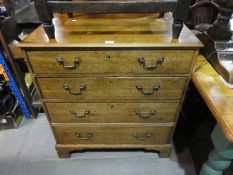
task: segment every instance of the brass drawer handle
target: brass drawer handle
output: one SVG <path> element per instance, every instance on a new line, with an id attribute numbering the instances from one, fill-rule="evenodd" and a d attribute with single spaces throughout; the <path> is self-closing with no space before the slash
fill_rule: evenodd
<path id="1" fill-rule="evenodd" d="M 80 91 L 74 91 L 71 89 L 73 88 L 68 85 L 69 84 L 64 84 L 63 86 L 64 90 L 69 92 L 70 94 L 75 95 L 81 95 L 86 88 L 86 85 L 85 84 L 81 84 L 80 87 Z"/>
<path id="2" fill-rule="evenodd" d="M 82 134 L 80 133 L 75 133 L 75 135 L 78 139 L 83 140 L 91 140 L 93 137 L 93 133 L 87 133 L 86 136 L 82 136 Z"/>
<path id="3" fill-rule="evenodd" d="M 148 113 L 143 113 L 139 111 L 141 110 L 135 110 L 135 114 L 139 116 L 141 118 L 146 119 L 152 117 L 154 114 L 155 116 L 156 110 L 152 110 Z"/>
<path id="4" fill-rule="evenodd" d="M 62 57 L 57 57 L 56 59 L 59 64 L 63 66 L 64 69 L 75 69 L 77 66 L 78 65 L 80 64 L 80 60 L 78 59 L 77 59 L 73 61 L 73 65 L 67 65 L 66 67 L 64 61 Z"/>
<path id="5" fill-rule="evenodd" d="M 139 134 L 137 133 L 133 135 L 137 140 L 145 140 L 151 137 L 152 135 L 152 133 L 149 133 L 147 132 L 143 134 Z"/>
<path id="6" fill-rule="evenodd" d="M 136 85 L 136 89 L 140 92 L 145 95 L 150 95 L 154 94 L 155 90 L 157 92 L 160 88 L 160 84 L 158 84 L 154 86 L 151 92 L 147 91 L 145 91 L 143 87 L 141 86 L 143 85 Z"/>
<path id="7" fill-rule="evenodd" d="M 83 114 L 79 113 L 75 112 L 77 111 L 72 110 L 68 111 L 74 116 L 79 118 L 83 118 L 90 114 L 90 111 L 88 110 L 84 111 L 84 113 Z"/>
<path id="8" fill-rule="evenodd" d="M 162 65 L 163 61 L 164 63 L 165 58 L 164 57 L 160 57 L 156 62 L 154 65 L 146 65 L 144 57 L 139 57 L 138 60 L 139 64 L 144 66 L 143 67 L 143 68 L 148 70 L 152 70 L 157 69 L 158 65 Z"/>

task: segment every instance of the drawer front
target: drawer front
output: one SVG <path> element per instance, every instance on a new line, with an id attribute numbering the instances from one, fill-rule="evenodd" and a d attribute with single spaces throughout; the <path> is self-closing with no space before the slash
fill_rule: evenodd
<path id="1" fill-rule="evenodd" d="M 169 73 L 188 73 L 190 69 L 191 64 L 194 54 L 194 50 L 150 50 L 152 51 L 145 50 L 139 51 L 131 50 L 126 51 L 39 51 L 33 51 L 27 52 L 30 63 L 32 67 L 34 73 L 60 73 L 64 74 L 83 73 Z"/>
<path id="2" fill-rule="evenodd" d="M 57 139 L 57 144 L 143 144 L 147 145 L 162 144 L 168 144 L 172 130 L 172 126 L 161 126 L 145 125 L 147 126 L 139 125 L 129 126 L 123 125 L 119 125 L 115 126 L 111 125 L 87 125 L 83 126 L 77 125 L 79 126 L 58 126 L 54 127 L 54 131 Z"/>
<path id="3" fill-rule="evenodd" d="M 55 123 L 165 123 L 174 122 L 178 106 L 178 103 L 46 103 L 46 107 L 52 122 Z"/>
<path id="4" fill-rule="evenodd" d="M 182 94 L 183 89 L 187 78 L 175 77 L 168 78 L 162 77 L 144 77 L 140 78 L 132 77 L 126 77 L 122 78 L 118 77 L 109 77 L 97 78 L 38 78 L 37 82 L 41 90 L 42 96 L 45 99 L 67 102 L 72 101 L 80 102 L 91 101 L 93 102 L 98 101 L 98 102 L 105 101 L 103 102 L 114 100 L 142 100 L 165 99 L 180 99 Z"/>

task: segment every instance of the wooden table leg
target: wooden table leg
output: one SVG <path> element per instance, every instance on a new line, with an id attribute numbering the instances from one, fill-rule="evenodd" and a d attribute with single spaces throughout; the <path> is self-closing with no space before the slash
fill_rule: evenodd
<path id="1" fill-rule="evenodd" d="M 191 0 L 178 0 L 177 3 L 176 10 L 173 14 L 174 18 L 173 29 L 173 38 L 176 39 L 180 36 L 181 31 L 183 27 L 183 21 L 184 21 L 188 11 L 188 9 L 191 4 Z"/>
<path id="2" fill-rule="evenodd" d="M 228 168 L 230 165 L 233 158 L 233 143 L 228 141 L 222 132 L 219 126 L 220 125 L 216 125 L 213 131 L 211 136 L 215 149 L 210 152 L 209 157 L 207 162 L 203 164 L 201 171 L 200 170 L 200 175 L 222 175 L 224 170 Z"/>
<path id="3" fill-rule="evenodd" d="M 55 37 L 55 30 L 54 25 L 52 19 L 53 21 L 53 11 L 48 6 L 47 1 L 49 0 L 34 0 L 35 7 L 39 18 L 42 23 L 43 21 L 43 26 L 44 30 L 46 33 L 49 39 L 54 39 Z"/>

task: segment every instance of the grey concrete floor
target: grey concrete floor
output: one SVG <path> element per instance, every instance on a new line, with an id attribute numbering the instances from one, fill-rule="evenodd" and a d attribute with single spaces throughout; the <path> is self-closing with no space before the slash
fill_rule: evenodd
<path id="1" fill-rule="evenodd" d="M 139 151 L 119 151 L 115 152 L 111 151 L 97 151 L 89 151 L 82 153 L 73 153 L 70 159 L 59 159 L 55 150 L 55 142 L 47 120 L 44 114 L 40 114 L 37 120 L 23 120 L 18 129 L 0 131 L 0 175 L 136 175 L 196 175 L 193 166 L 192 161 L 187 150 L 183 155 L 179 155 L 179 162 L 174 150 L 170 158 L 158 158 L 158 155 L 155 153 Z"/>

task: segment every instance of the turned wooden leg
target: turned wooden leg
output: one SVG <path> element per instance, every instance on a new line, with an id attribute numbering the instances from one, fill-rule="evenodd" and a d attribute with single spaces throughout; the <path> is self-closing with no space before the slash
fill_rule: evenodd
<path id="1" fill-rule="evenodd" d="M 219 154 L 217 150 L 212 150 L 210 154 L 209 155 L 208 161 L 203 165 L 201 170 L 200 175 L 222 175 L 224 170 L 228 168 L 229 167 L 231 163 L 231 159 L 227 159 L 223 157 Z"/>
<path id="2" fill-rule="evenodd" d="M 222 175 L 225 169 L 227 169 L 230 165 L 233 158 L 233 143 L 230 142 L 226 139 L 219 126 L 217 125 L 214 129 L 214 130 L 211 136 L 215 149 L 210 152 L 207 162 L 203 164 L 202 169 L 201 167 L 200 175 Z"/>
<path id="3" fill-rule="evenodd" d="M 191 3 L 191 0 L 177 0 L 177 3 L 176 10 L 173 14 L 174 18 L 173 29 L 173 38 L 176 39 L 180 36 L 181 31 L 183 27 L 183 23 L 186 18 L 186 17 L 188 10 L 189 7 Z"/>
<path id="4" fill-rule="evenodd" d="M 54 26 L 52 21 L 53 17 L 53 11 L 48 6 L 47 1 L 49 0 L 34 0 L 35 7 L 39 18 L 42 23 L 43 23 L 43 27 L 45 31 L 48 36 L 49 39 L 54 39 L 55 37 L 55 31 Z"/>
<path id="5" fill-rule="evenodd" d="M 43 23 L 43 27 L 49 39 L 54 39 L 55 37 L 55 29 L 53 23 L 53 22 L 49 23 Z"/>
<path id="6" fill-rule="evenodd" d="M 67 15 L 69 18 L 73 18 L 73 13 L 67 13 Z"/>

